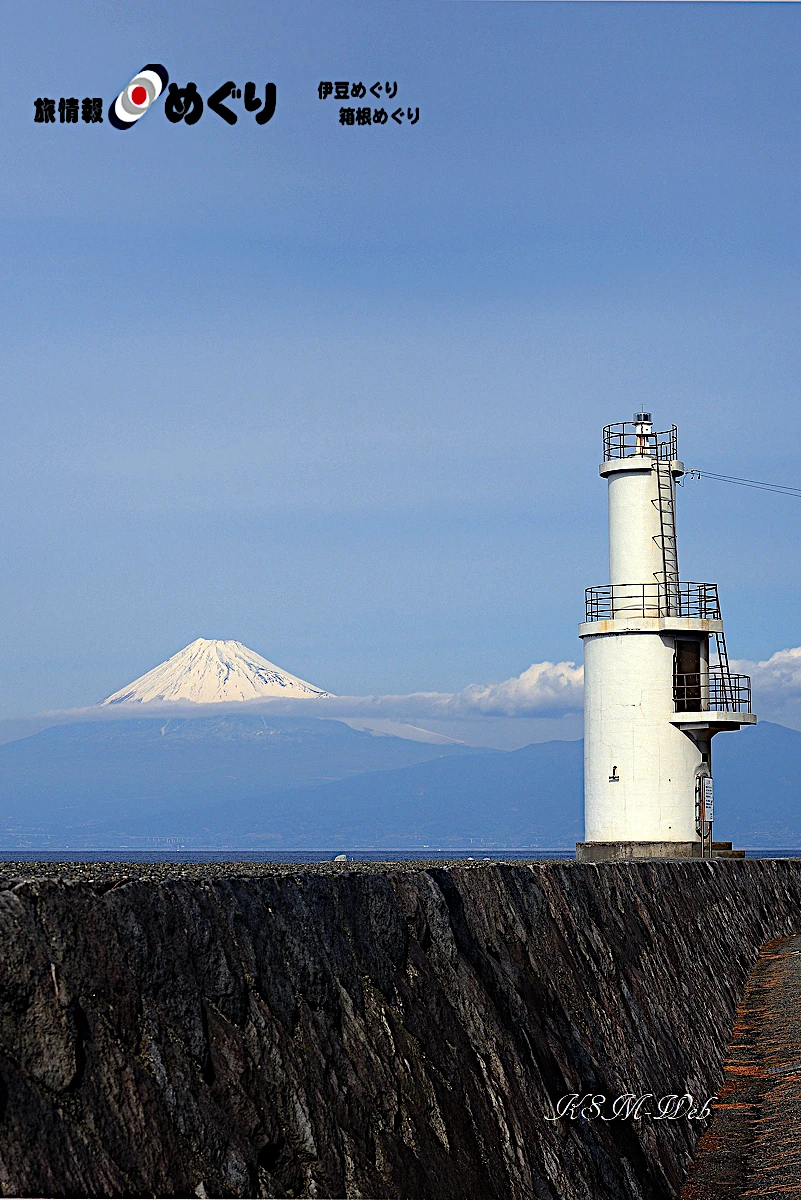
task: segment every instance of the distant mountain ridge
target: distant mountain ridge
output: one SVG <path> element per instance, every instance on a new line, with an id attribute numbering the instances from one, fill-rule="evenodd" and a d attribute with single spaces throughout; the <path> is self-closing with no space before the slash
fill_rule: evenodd
<path id="1" fill-rule="evenodd" d="M 266 849 L 447 846 L 568 848 L 583 837 L 582 742 L 548 742 L 511 752 L 415 742 L 355 731 L 339 721 L 237 713 L 223 716 L 105 720 L 52 728 L 0 747 L 0 847 L 142 848 L 168 836 L 191 846 Z M 744 847 L 801 847 L 801 732 L 764 722 L 715 746 L 716 836 Z"/>
<path id="2" fill-rule="evenodd" d="M 269 811 L 269 796 L 278 791 L 338 780 L 359 773 L 395 768 L 468 751 L 459 744 L 439 745 L 357 731 L 339 721 L 310 718 L 270 717 L 247 712 L 195 717 L 147 717 L 145 708 L 141 716 L 54 726 L 31 736 L 0 746 L 0 846 L 18 838 L 54 838 L 57 844 L 113 845 L 131 829 L 140 837 L 175 832 L 191 834 L 200 813 L 205 813 L 204 828 L 223 838 L 229 828 L 241 828 L 244 817 L 259 830 Z"/>
<path id="3" fill-rule="evenodd" d="M 239 642 L 199 638 L 164 662 L 99 702 L 104 706 L 111 705 L 185 702 L 200 704 L 249 701 L 274 697 L 289 698 L 327 697 L 331 694 L 285 671 Z"/>

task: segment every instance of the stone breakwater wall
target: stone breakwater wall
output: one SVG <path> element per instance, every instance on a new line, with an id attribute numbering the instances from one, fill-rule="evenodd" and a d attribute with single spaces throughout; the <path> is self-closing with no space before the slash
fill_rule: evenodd
<path id="1" fill-rule="evenodd" d="M 690 1121 L 548 1121 L 553 1101 L 567 1093 L 715 1093 L 736 1007 L 759 949 L 768 939 L 801 930 L 801 860 L 712 861 L 656 861 L 595 866 L 564 863 L 483 863 L 284 870 L 229 868 L 76 868 L 72 877 L 48 877 L 44 868 L 0 879 L 0 1188 L 17 1196 L 273 1196 L 455 1198 L 677 1197 L 702 1127 Z"/>

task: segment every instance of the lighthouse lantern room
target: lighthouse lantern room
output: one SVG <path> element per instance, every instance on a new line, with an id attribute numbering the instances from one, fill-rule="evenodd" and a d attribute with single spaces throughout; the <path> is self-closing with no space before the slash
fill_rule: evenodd
<path id="1" fill-rule="evenodd" d="M 712 857 L 713 800 L 711 743 L 714 734 L 757 722 L 751 711 L 750 679 L 730 671 L 716 584 L 680 580 L 676 523 L 676 482 L 684 475 L 684 465 L 678 458 L 677 427 L 655 433 L 650 412 L 637 412 L 633 420 L 604 428 L 604 460 L 599 469 L 608 486 L 609 536 L 609 585 L 587 588 L 585 620 L 578 629 L 585 648 L 585 841 L 577 844 L 577 859 L 587 861 L 653 856 Z"/>

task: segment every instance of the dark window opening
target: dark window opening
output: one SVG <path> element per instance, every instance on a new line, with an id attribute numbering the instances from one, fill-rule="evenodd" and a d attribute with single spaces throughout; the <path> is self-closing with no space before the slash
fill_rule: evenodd
<path id="1" fill-rule="evenodd" d="M 701 642 L 699 640 L 677 639 L 675 644 L 674 665 L 674 693 L 675 707 L 677 712 L 698 711 L 702 708 Z"/>

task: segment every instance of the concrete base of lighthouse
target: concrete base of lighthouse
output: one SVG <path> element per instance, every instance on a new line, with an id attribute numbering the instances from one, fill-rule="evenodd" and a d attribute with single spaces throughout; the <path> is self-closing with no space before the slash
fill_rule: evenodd
<path id="1" fill-rule="evenodd" d="M 595 863 L 653 858 L 701 858 L 701 840 L 686 842 L 635 842 L 629 841 L 607 842 L 576 842 L 576 862 Z M 733 850 L 731 842 L 713 842 L 712 847 L 713 858 L 745 858 L 745 850 Z"/>

